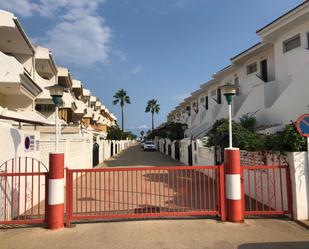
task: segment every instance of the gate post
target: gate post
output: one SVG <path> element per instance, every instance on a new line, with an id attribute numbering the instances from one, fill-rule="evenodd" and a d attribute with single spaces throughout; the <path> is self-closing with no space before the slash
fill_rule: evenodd
<path id="1" fill-rule="evenodd" d="M 240 152 L 238 148 L 226 148 L 224 152 L 225 152 L 224 161 L 225 159 L 225 190 L 227 210 L 227 220 L 231 222 L 242 222 L 244 219 L 244 208 L 242 200 L 243 197 L 241 189 L 241 177 L 240 156 Z"/>
<path id="2" fill-rule="evenodd" d="M 49 153 L 49 172 L 48 191 L 49 189 L 48 196 L 47 221 L 47 229 L 58 229 L 64 227 L 64 153 Z"/>

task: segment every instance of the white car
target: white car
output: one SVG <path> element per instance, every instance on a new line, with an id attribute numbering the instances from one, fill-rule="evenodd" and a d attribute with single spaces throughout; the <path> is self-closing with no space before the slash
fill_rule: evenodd
<path id="1" fill-rule="evenodd" d="M 143 149 L 144 147 L 144 151 L 155 151 L 156 150 L 156 146 L 155 146 L 154 142 L 150 141 L 146 141 L 144 144 Z"/>
<path id="2" fill-rule="evenodd" d="M 140 145 L 141 145 L 141 148 L 144 149 L 144 147 L 145 141 L 143 140 Z"/>

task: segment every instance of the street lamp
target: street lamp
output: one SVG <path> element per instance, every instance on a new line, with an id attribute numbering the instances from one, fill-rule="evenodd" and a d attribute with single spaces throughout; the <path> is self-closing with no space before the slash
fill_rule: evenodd
<path id="1" fill-rule="evenodd" d="M 55 84 L 55 85 L 44 88 L 50 91 L 50 96 L 51 96 L 54 103 L 56 107 L 55 112 L 55 151 L 58 152 L 59 135 L 58 116 L 59 107 L 63 104 L 62 98 L 63 94 L 65 88 L 64 87 L 57 84 Z"/>
<path id="2" fill-rule="evenodd" d="M 236 95 L 236 92 L 238 88 L 237 86 L 231 84 L 227 84 L 220 87 L 225 97 L 228 104 L 229 112 L 229 148 L 233 148 L 232 143 L 232 109 L 231 107 L 233 96 Z"/>
<path id="3" fill-rule="evenodd" d="M 223 86 L 222 85 L 221 89 L 225 97 L 228 104 L 229 110 L 229 147 L 224 149 L 224 164 L 225 184 L 226 202 L 227 220 L 233 222 L 242 222 L 244 219 L 244 215 L 243 198 L 241 184 L 242 184 L 241 177 L 242 170 L 240 164 L 240 152 L 239 148 L 233 148 L 232 141 L 232 111 L 231 107 L 233 96 L 235 96 L 238 88 L 237 86 L 231 84 L 227 84 Z"/>

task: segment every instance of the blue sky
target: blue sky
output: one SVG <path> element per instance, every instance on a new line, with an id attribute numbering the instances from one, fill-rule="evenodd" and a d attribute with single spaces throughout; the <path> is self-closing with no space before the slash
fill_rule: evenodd
<path id="1" fill-rule="evenodd" d="M 157 99 L 161 106 L 161 113 L 155 117 L 156 126 L 166 120 L 166 115 L 185 97 L 197 89 L 203 83 L 209 80 L 212 74 L 229 64 L 229 58 L 244 50 L 259 41 L 255 31 L 303 1 L 301 0 L 261 0 L 257 1 L 239 0 L 218 0 L 214 1 L 206 0 L 35 0 L 0 0 L 0 8 L 13 11 L 21 22 L 28 35 L 36 43 L 49 47 L 52 51 L 58 65 L 65 66 L 69 68 L 75 78 L 83 81 L 86 88 L 90 89 L 120 120 L 120 113 L 119 106 L 112 106 L 112 96 L 119 88 L 124 88 L 131 97 L 132 104 L 125 107 L 125 128 L 136 131 L 140 128 L 148 129 L 151 125 L 150 115 L 144 112 L 146 102 L 153 98 Z"/>

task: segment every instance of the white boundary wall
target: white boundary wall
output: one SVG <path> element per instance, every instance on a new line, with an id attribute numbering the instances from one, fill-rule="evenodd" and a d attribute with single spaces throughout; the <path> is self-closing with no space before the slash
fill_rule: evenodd
<path id="1" fill-rule="evenodd" d="M 59 145 L 59 152 L 65 153 L 65 166 L 72 169 L 87 168 L 92 168 L 92 153 L 93 139 L 92 134 L 83 133 L 85 134 L 79 135 L 80 134 L 74 135 L 68 135 L 64 134 L 60 136 Z M 49 168 L 49 153 L 54 151 L 55 142 L 54 138 L 54 134 L 41 134 L 40 147 L 41 145 L 40 152 L 40 160 Z"/>
<path id="2" fill-rule="evenodd" d="M 309 220 L 309 175 L 308 156 L 308 152 L 294 152 L 288 154 L 288 158 L 290 166 L 291 179 L 293 202 L 293 207 L 294 219 L 299 220 Z"/>
<path id="3" fill-rule="evenodd" d="M 28 131 L 16 129 L 9 125 L 4 124 L 0 124 L 0 141 L 1 139 L 0 148 L 0 165 L 6 161 L 16 157 L 32 157 L 40 160 L 40 150 L 41 146 L 39 142 L 40 140 L 40 132 L 36 131 Z M 27 150 L 24 143 L 26 136 L 32 136 L 34 144 L 34 146 Z"/>

